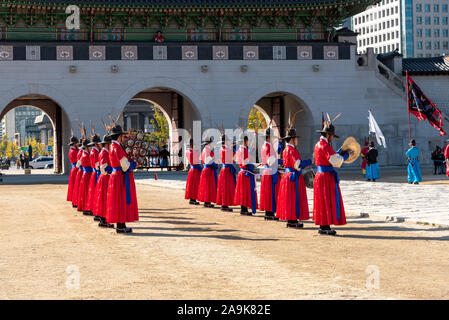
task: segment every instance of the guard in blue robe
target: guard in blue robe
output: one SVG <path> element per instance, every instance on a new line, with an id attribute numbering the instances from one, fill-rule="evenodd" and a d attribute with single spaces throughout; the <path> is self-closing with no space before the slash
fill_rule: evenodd
<path id="1" fill-rule="evenodd" d="M 416 141 L 412 140 L 410 144 L 410 148 L 406 153 L 407 158 L 409 162 L 408 167 L 408 180 L 409 184 L 418 184 L 422 181 L 422 177 L 419 160 L 418 159 L 420 154 L 420 150 L 416 146 Z"/>

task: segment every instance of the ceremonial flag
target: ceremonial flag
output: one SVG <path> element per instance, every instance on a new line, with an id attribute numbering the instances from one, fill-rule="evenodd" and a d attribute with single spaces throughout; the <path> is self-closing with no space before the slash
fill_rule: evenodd
<path id="1" fill-rule="evenodd" d="M 409 113 L 413 114 L 420 121 L 424 120 L 428 120 L 432 126 L 440 131 L 440 136 L 446 135 L 443 129 L 443 124 L 442 115 L 440 111 L 432 101 L 428 98 L 426 96 L 418 85 L 407 75 L 407 85 L 408 103 L 408 107 Z"/>
<path id="2" fill-rule="evenodd" d="M 383 134 L 371 112 L 371 110 L 369 110 L 369 117 L 368 115 L 369 123 L 369 134 L 374 133 L 376 136 L 377 143 L 385 148 L 387 147 L 386 144 L 386 140 Z"/>

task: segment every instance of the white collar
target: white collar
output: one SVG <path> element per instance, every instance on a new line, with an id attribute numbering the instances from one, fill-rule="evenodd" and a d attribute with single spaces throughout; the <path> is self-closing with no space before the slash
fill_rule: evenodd
<path id="1" fill-rule="evenodd" d="M 112 140 L 112 143 L 114 143 L 120 146 L 122 145 L 117 141 L 115 140 Z"/>
<path id="2" fill-rule="evenodd" d="M 286 143 L 288 147 L 289 146 L 293 148 L 295 148 L 295 146 L 289 143 Z"/>
<path id="3" fill-rule="evenodd" d="M 71 145 L 71 149 L 77 150 L 79 148 L 72 146 Z"/>
<path id="4" fill-rule="evenodd" d="M 108 149 L 103 147 L 102 150 L 103 150 L 109 153 L 109 150 Z"/>
<path id="5" fill-rule="evenodd" d="M 241 145 L 240 147 L 246 149 L 248 149 L 245 145 Z"/>
<path id="6" fill-rule="evenodd" d="M 328 142 L 328 139 L 326 137 L 322 136 L 319 138 L 327 142 Z"/>
<path id="7" fill-rule="evenodd" d="M 92 147 L 92 149 L 94 149 L 99 152 L 98 148 L 96 147 Z"/>

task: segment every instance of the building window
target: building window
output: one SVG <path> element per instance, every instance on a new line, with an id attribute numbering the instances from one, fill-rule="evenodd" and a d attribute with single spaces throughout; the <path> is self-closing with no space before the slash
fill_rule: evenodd
<path id="1" fill-rule="evenodd" d="M 439 50 L 440 48 L 440 42 L 439 41 L 435 41 L 434 44 L 434 48 L 435 50 Z"/>
<path id="2" fill-rule="evenodd" d="M 434 25 L 439 25 L 439 17 L 434 17 Z"/>
<path id="3" fill-rule="evenodd" d="M 390 28 L 390 21 L 387 21 L 387 28 Z"/>
<path id="4" fill-rule="evenodd" d="M 434 12 L 439 12 L 439 5 L 438 4 L 434 4 Z"/>
<path id="5" fill-rule="evenodd" d="M 416 4 L 416 12 L 422 12 L 422 4 Z"/>
<path id="6" fill-rule="evenodd" d="M 400 25 L 399 24 L 399 19 L 396 19 L 395 22 L 396 26 Z"/>
<path id="7" fill-rule="evenodd" d="M 431 20 L 430 17 L 425 17 L 425 23 L 426 25 L 430 25 L 431 24 Z"/>
<path id="8" fill-rule="evenodd" d="M 422 29 L 417 29 L 416 32 L 417 37 L 422 37 Z"/>
<path id="9" fill-rule="evenodd" d="M 391 39 L 394 39 L 394 32 L 391 32 Z"/>
<path id="10" fill-rule="evenodd" d="M 426 50 L 430 50 L 431 48 L 431 42 L 429 41 L 428 40 L 425 44 L 425 48 Z"/>
<path id="11" fill-rule="evenodd" d="M 398 6 L 396 6 L 395 8 L 395 12 L 397 15 L 398 11 Z"/>
<path id="12" fill-rule="evenodd" d="M 449 35 L 448 30 L 449 29 L 443 29 L 442 32 L 442 36 L 444 37 L 448 37 L 448 33 Z"/>
<path id="13" fill-rule="evenodd" d="M 444 25 L 448 25 L 448 17 L 442 17 L 442 24 Z"/>
<path id="14" fill-rule="evenodd" d="M 440 35 L 439 29 L 434 29 L 434 37 L 439 37 Z"/>
<path id="15" fill-rule="evenodd" d="M 447 4 L 443 4 L 441 10 L 442 8 L 442 12 L 448 12 L 448 5 Z"/>
<path id="16" fill-rule="evenodd" d="M 422 58 L 423 56 L 423 54 L 418 54 L 417 56 L 418 58 Z"/>
<path id="17" fill-rule="evenodd" d="M 425 12 L 430 12 L 430 4 L 425 4 L 425 6 L 424 9 L 425 7 Z"/>
<path id="18" fill-rule="evenodd" d="M 431 37 L 431 29 L 425 29 L 425 37 Z"/>
<path id="19" fill-rule="evenodd" d="M 449 49 L 449 42 L 447 41 L 443 41 L 442 44 L 442 49 L 446 49 L 445 50 Z"/>
<path id="20" fill-rule="evenodd" d="M 417 44 L 417 49 L 421 49 L 419 50 L 423 49 L 423 45 L 422 41 L 418 41 Z"/>
<path id="21" fill-rule="evenodd" d="M 421 25 L 422 23 L 422 17 L 418 17 L 420 16 L 416 17 L 416 21 L 417 25 Z"/>
<path id="22" fill-rule="evenodd" d="M 396 38 L 399 38 L 399 31 L 396 31 Z"/>

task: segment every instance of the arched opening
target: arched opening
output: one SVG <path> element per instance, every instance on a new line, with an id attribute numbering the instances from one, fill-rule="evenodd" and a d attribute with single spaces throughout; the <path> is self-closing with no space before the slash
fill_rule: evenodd
<path id="1" fill-rule="evenodd" d="M 33 134 L 36 140 L 47 145 L 47 150 L 45 151 L 43 146 L 36 145 L 33 151 L 33 158 L 38 155 L 45 156 L 43 155 L 53 154 L 53 166 L 46 166 L 54 168 L 53 173 L 64 173 L 65 163 L 64 150 L 66 149 L 63 145 L 63 123 L 68 123 L 67 116 L 60 106 L 52 99 L 44 95 L 36 94 L 28 94 L 15 99 L 8 103 L 2 110 L 0 114 L 0 120 L 2 120 L 2 130 L 10 141 L 15 141 L 17 146 L 26 148 Z M 25 120 L 32 118 L 32 109 L 38 109 L 43 113 L 40 115 L 36 115 L 34 126 L 29 122 Z M 16 115 L 23 119 L 22 123 L 20 128 L 20 121 L 16 121 Z M 37 128 L 34 133 L 30 133 L 31 127 Z M 25 114 L 19 114 L 18 112 L 25 112 Z M 14 137 L 11 136 L 14 131 Z"/>
<path id="2" fill-rule="evenodd" d="M 262 115 L 265 121 L 273 130 L 275 136 L 280 137 L 284 136 L 285 132 L 289 125 L 289 117 L 293 117 L 296 112 L 300 111 L 297 116 L 294 126 L 299 136 L 299 146 L 302 157 L 311 157 L 312 153 L 312 142 L 314 123 L 312 114 L 305 102 L 295 95 L 288 92 L 279 91 L 267 94 L 258 100 L 251 109 L 258 111 L 259 119 Z M 263 137 L 260 135 L 256 146 L 260 147 Z"/>
<path id="3" fill-rule="evenodd" d="M 138 93 L 129 100 L 124 109 L 123 120 L 123 126 L 127 131 L 131 128 L 139 131 L 143 131 L 150 134 L 156 130 L 160 130 L 162 119 L 155 117 L 155 113 L 161 112 L 166 121 L 168 128 L 167 137 L 159 141 L 158 152 L 161 150 L 162 145 L 166 145 L 170 154 L 169 161 L 169 167 L 180 167 L 188 162 L 184 158 L 183 148 L 189 141 L 184 141 L 178 129 L 183 129 L 188 130 L 193 128 L 193 121 L 201 119 L 200 115 L 191 100 L 181 93 L 172 89 L 163 87 L 157 87 L 144 90 Z"/>

